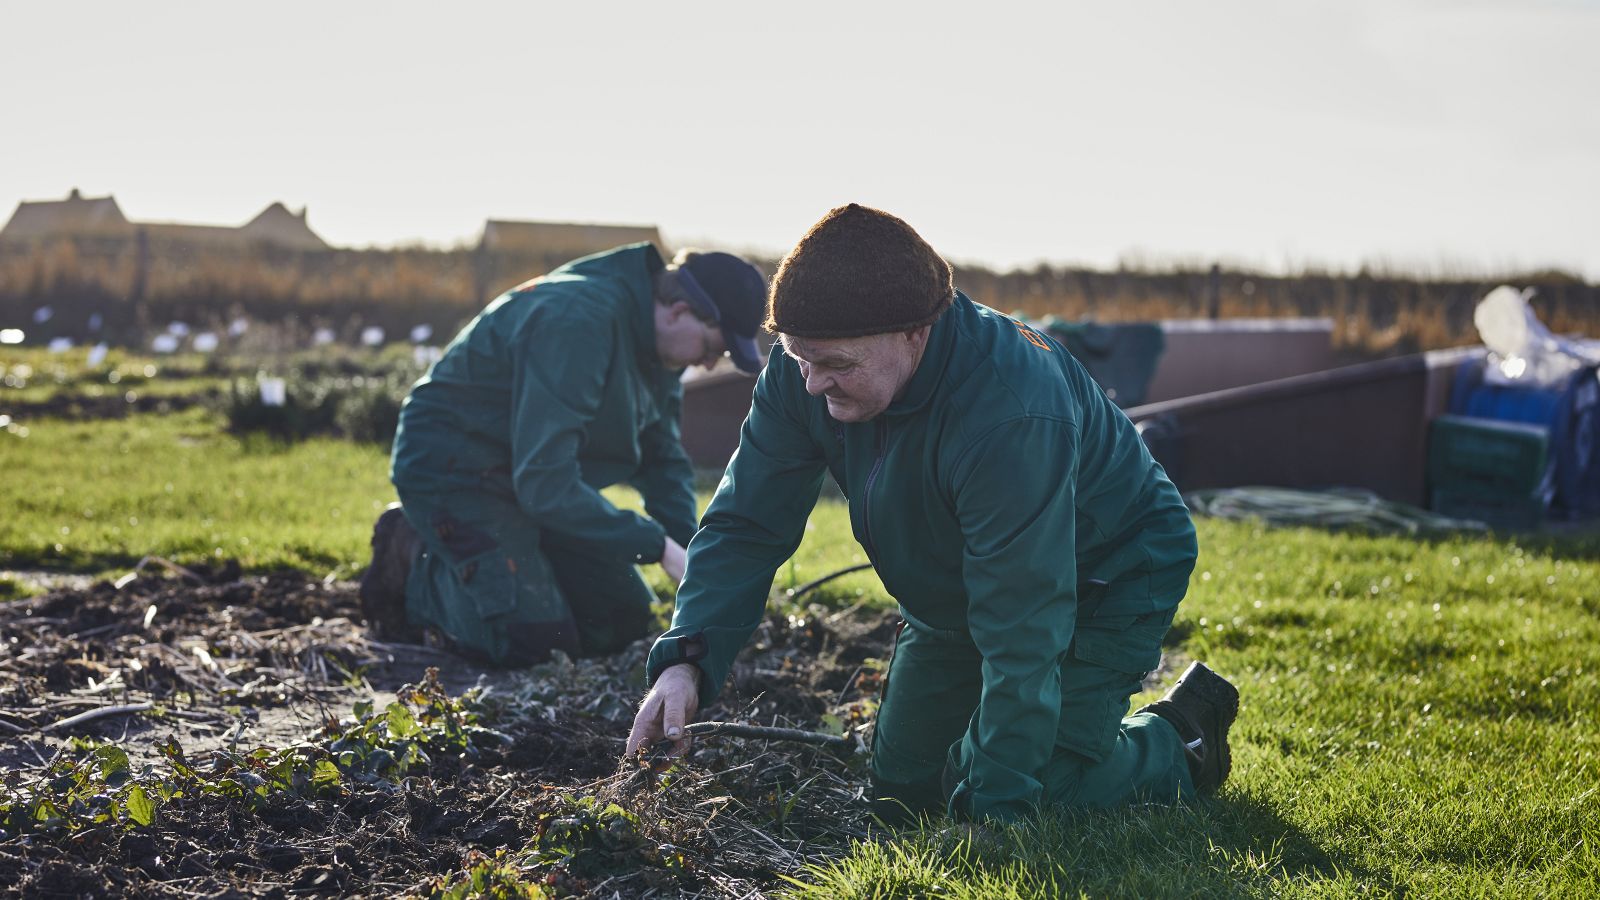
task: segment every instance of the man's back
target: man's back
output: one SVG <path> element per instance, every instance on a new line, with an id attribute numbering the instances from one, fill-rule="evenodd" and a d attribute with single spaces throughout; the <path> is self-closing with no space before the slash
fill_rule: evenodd
<path id="1" fill-rule="evenodd" d="M 559 423 L 574 407 L 585 410 L 581 454 L 586 482 L 608 485 L 632 476 L 639 464 L 638 433 L 670 412 L 680 390 L 675 377 L 649 358 L 650 277 L 663 264 L 651 245 L 634 245 L 577 260 L 497 298 L 458 334 L 429 373 L 414 386 L 403 408 L 392 461 L 395 479 L 443 484 L 473 480 L 484 470 L 498 468 L 510 473 L 520 448 L 544 436 L 540 422 Z"/>

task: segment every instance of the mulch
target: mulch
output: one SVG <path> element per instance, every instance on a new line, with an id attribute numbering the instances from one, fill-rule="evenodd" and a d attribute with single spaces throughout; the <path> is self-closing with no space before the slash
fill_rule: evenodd
<path id="1" fill-rule="evenodd" d="M 611 658 L 556 662 L 521 671 L 487 671 L 435 649 L 373 642 L 360 622 L 354 583 L 313 580 L 300 573 L 242 576 L 234 566 L 168 571 L 152 565 L 136 577 L 0 604 L 0 780 L 12 787 L 36 777 L 80 736 L 116 743 L 139 765 L 163 765 L 155 746 L 175 738 L 191 761 L 221 749 L 302 744 L 365 698 L 384 703 L 431 667 L 452 694 L 473 687 L 503 738 L 462 757 L 436 757 L 424 770 L 389 784 L 351 784 L 330 799 L 273 798 L 254 811 L 221 795 L 188 798 L 163 805 L 152 826 L 96 825 L 57 835 L 0 837 L 0 889 L 36 897 L 287 897 L 292 895 L 385 896 L 426 893 L 500 851 L 553 896 L 636 897 L 758 896 L 870 833 L 864 800 L 864 734 L 895 625 L 892 616 L 823 610 L 769 617 L 739 659 L 723 699 L 702 717 L 853 734 L 855 751 L 764 740 L 701 738 L 686 762 L 664 770 L 618 760 L 642 683 L 645 641 Z M 594 844 L 578 853 L 539 852 L 562 827 Z M 611 803 L 626 813 L 626 822 L 596 831 L 578 820 Z"/>

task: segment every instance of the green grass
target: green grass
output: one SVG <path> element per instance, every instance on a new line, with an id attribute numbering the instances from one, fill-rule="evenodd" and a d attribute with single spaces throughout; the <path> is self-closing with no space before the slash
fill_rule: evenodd
<path id="1" fill-rule="evenodd" d="M 197 354 L 157 357 L 141 355 L 121 349 L 109 351 L 97 366 L 88 365 L 88 348 L 78 348 L 58 353 L 32 348 L 7 347 L 0 365 L 0 402 L 10 406 L 42 403 L 60 398 L 77 397 L 124 396 L 130 391 L 149 396 L 180 396 L 221 387 L 223 375 L 208 358 Z"/>
<path id="2" fill-rule="evenodd" d="M 148 554 L 183 564 L 234 558 L 251 571 L 289 567 L 349 577 L 368 563 L 371 523 L 396 494 L 387 479 L 387 448 L 332 439 L 314 439 L 291 444 L 225 433 L 218 415 L 198 409 L 172 415 L 143 415 L 104 421 L 35 420 L 0 429 L 0 469 L 12 489 L 7 515 L 0 517 L 0 569 L 43 569 L 100 574 L 129 567 Z M 849 534 L 848 514 L 841 503 L 823 503 L 810 526 L 805 549 L 780 572 L 775 585 L 782 591 L 866 558 Z M 806 600 L 889 602 L 877 578 L 869 572 L 832 581 Z M 640 509 L 639 497 L 631 489 L 615 488 L 606 493 L 619 506 Z M 666 577 L 653 565 L 644 571 L 659 591 L 667 591 Z"/>
<path id="3" fill-rule="evenodd" d="M 335 570 L 347 575 L 366 563 L 371 525 L 378 511 L 395 498 L 386 476 L 386 453 L 381 447 L 329 440 L 313 440 L 291 445 L 225 435 L 215 415 L 197 410 L 182 414 L 84 422 L 35 420 L 22 429 L 0 432 L 0 467 L 11 486 L 8 515 L 0 518 L 0 568 L 42 568 L 98 573 L 129 567 L 149 553 L 183 563 L 236 559 L 251 569 L 294 567 L 321 573 Z"/>
<path id="4" fill-rule="evenodd" d="M 1175 626 L 1178 653 L 1210 663 L 1238 683 L 1244 700 L 1234 735 L 1235 771 L 1220 797 L 1195 807 L 1055 815 L 995 832 L 933 831 L 862 845 L 806 874 L 797 894 L 813 897 L 1297 896 L 1600 896 L 1600 575 L 1595 538 L 1469 536 L 1423 541 L 1200 521 L 1202 557 Z M 285 566 L 351 575 L 365 563 L 371 518 L 392 496 L 383 448 L 327 439 L 288 445 L 228 437 L 214 415 L 198 411 L 97 422 L 31 421 L 26 438 L 0 429 L 0 462 L 10 507 L 0 522 L 0 568 L 117 569 L 151 553 L 186 563 L 229 556 L 257 569 Z M 778 572 L 779 592 L 862 559 L 839 501 L 820 503 L 796 561 Z M 843 578 L 808 596 L 835 606 L 890 602 L 871 573 Z M 658 567 L 646 573 L 664 591 Z"/>
<path id="5" fill-rule="evenodd" d="M 1430 542 L 1287 530 L 1208 520 L 1200 522 L 1202 558 L 1175 627 L 1186 655 L 1205 660 L 1237 682 L 1244 700 L 1234 735 L 1235 774 L 1219 798 L 1192 809 L 1067 815 L 1004 831 L 986 844 L 931 832 L 896 845 L 866 845 L 812 874 L 809 897 L 1188 896 L 1600 896 L 1600 577 L 1589 540 L 1467 538 Z"/>

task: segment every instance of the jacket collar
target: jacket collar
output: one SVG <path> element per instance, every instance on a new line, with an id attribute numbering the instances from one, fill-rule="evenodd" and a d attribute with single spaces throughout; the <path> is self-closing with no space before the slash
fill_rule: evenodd
<path id="1" fill-rule="evenodd" d="M 971 302 L 958 290 L 954 301 L 932 325 L 924 354 L 903 395 L 888 406 L 885 415 L 905 415 L 917 412 L 924 408 L 935 393 L 954 350 L 957 327 L 954 321 L 956 307 Z"/>

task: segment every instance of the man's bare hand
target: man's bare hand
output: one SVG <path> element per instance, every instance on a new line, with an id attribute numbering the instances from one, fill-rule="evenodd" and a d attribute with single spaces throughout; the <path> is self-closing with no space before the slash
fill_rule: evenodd
<path id="1" fill-rule="evenodd" d="M 665 540 L 664 549 L 660 564 L 663 569 L 676 586 L 681 586 L 686 567 L 686 549 L 668 536 Z"/>
<path id="2" fill-rule="evenodd" d="M 698 668 L 691 664 L 678 664 L 665 669 L 644 699 L 634 721 L 626 746 L 626 756 L 632 759 L 641 747 L 647 747 L 664 738 L 675 742 L 670 756 L 681 757 L 687 753 L 692 739 L 684 731 L 685 726 L 691 722 L 698 710 L 698 681 L 701 676 Z"/>

